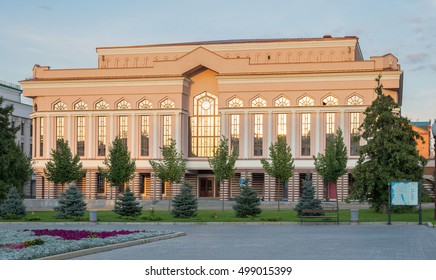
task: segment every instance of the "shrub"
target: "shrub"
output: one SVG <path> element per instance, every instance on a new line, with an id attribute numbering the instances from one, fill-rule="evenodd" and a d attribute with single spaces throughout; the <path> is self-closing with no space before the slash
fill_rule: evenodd
<path id="1" fill-rule="evenodd" d="M 188 182 L 185 182 L 182 187 L 179 194 L 175 196 L 172 202 L 173 209 L 172 209 L 171 213 L 174 218 L 188 218 L 197 216 L 198 203 L 197 199 L 192 192 L 192 188 Z"/>
<path id="2" fill-rule="evenodd" d="M 322 210 L 321 200 L 317 199 L 314 198 L 314 192 L 312 184 L 312 180 L 310 179 L 308 175 L 306 175 L 306 179 L 303 180 L 303 191 L 300 200 L 294 209 L 298 212 L 298 216 L 299 214 L 300 216 L 303 209 Z M 303 214 L 304 215 L 322 215 L 322 213 L 314 213 L 316 214 L 311 213 Z"/>
<path id="3" fill-rule="evenodd" d="M 119 197 L 117 199 L 115 202 L 114 212 L 124 217 L 136 217 L 140 215 L 142 211 L 142 207 L 138 205 L 141 203 L 135 199 L 134 194 L 130 189 L 131 188 L 127 187 L 125 192 Z"/>
<path id="4" fill-rule="evenodd" d="M 25 209 L 26 209 L 22 199 L 17 189 L 18 188 L 13 187 L 11 188 L 10 188 L 9 192 L 6 198 L 0 206 L 0 216 L 2 216 L 7 219 L 19 219 L 25 216 L 26 214 Z"/>
<path id="5" fill-rule="evenodd" d="M 257 193 L 253 190 L 251 186 L 249 186 L 247 180 L 245 185 L 241 187 L 241 194 L 235 197 L 236 204 L 232 206 L 236 213 L 236 217 L 245 218 L 250 216 L 255 217 L 263 211 L 259 207 L 261 202 L 260 198 Z"/>
<path id="6" fill-rule="evenodd" d="M 76 186 L 72 184 L 65 192 L 61 194 L 61 197 L 59 201 L 59 205 L 54 208 L 55 211 L 59 212 L 55 217 L 63 219 L 74 217 L 83 217 L 86 210 L 86 204 L 83 199 L 83 196 Z"/>

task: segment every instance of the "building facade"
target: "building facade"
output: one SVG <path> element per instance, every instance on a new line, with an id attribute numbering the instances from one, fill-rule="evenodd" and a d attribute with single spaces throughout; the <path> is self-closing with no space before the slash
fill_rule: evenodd
<path id="1" fill-rule="evenodd" d="M 376 77 L 381 74 L 385 92 L 401 105 L 402 97 L 402 73 L 396 57 L 391 54 L 363 59 L 357 37 L 334 38 L 326 36 L 314 39 L 238 40 L 138 46 L 97 48 L 98 68 L 54 70 L 47 66 L 34 65 L 33 79 L 21 81 L 25 96 L 33 98 L 33 111 L 31 115 L 34 131 L 34 167 L 36 174 L 36 198 L 56 198 L 61 189 L 45 179 L 43 169 L 58 138 L 67 139 L 74 153 L 78 153 L 88 173 L 78 184 L 87 199 L 113 199 L 116 189 L 108 187 L 97 170 L 108 153 L 109 144 L 117 136 L 122 137 L 136 162 L 137 169 L 132 183 L 135 194 L 142 199 L 163 199 L 177 193 L 180 186 L 169 187 L 154 176 L 149 160 L 161 158 L 160 148 L 173 138 L 187 161 L 186 180 L 191 183 L 198 198 L 230 199 L 239 193 L 240 178 L 248 178 L 256 191 L 268 201 L 280 199 L 298 201 L 301 191 L 301 180 L 311 173 L 317 197 L 324 200 L 333 198 L 335 193 L 331 192 L 314 170 L 313 156 L 323 152 L 329 139 L 339 126 L 343 131 L 349 154 L 348 168 L 352 169 L 357 161 L 360 142 L 358 129 L 364 117 L 363 111 L 375 98 Z M 264 172 L 259 159 L 268 157 L 270 144 L 276 141 L 278 136 L 285 136 L 295 158 L 295 175 L 281 187 Z M 238 153 L 235 178 L 218 186 L 207 160 L 219 143 L 221 134 L 229 138 L 229 147 Z M 345 200 L 353 181 L 348 173 L 338 180 L 338 199 Z"/>
<path id="2" fill-rule="evenodd" d="M 4 100 L 2 105 L 7 106 L 12 105 L 14 109 L 10 118 L 11 125 L 15 127 L 20 127 L 15 136 L 15 140 L 17 144 L 25 154 L 29 157 L 31 157 L 33 148 L 33 129 L 32 122 L 30 116 L 32 112 L 32 106 L 27 104 L 23 103 L 21 97 L 22 91 L 21 86 L 16 84 L 0 80 L 0 96 L 2 96 Z M 31 180 L 24 188 L 26 198 L 27 197 L 33 197 L 36 195 L 35 190 L 35 183 Z"/>

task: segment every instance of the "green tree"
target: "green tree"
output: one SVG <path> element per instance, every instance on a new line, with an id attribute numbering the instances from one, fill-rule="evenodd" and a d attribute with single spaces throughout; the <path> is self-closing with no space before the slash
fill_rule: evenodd
<path id="1" fill-rule="evenodd" d="M 328 142 L 327 147 L 324 154 L 318 153 L 318 155 L 313 157 L 315 162 L 315 168 L 317 173 L 321 175 L 326 183 L 328 183 L 329 188 L 334 188 L 337 207 L 339 210 L 339 203 L 337 193 L 337 179 L 346 173 L 347 161 L 348 160 L 347 153 L 347 149 L 342 136 L 342 130 L 338 127 L 336 134 L 332 140 Z"/>
<path id="2" fill-rule="evenodd" d="M 185 182 L 182 187 L 179 194 L 175 196 L 172 202 L 173 207 L 171 211 L 172 216 L 176 218 L 188 218 L 197 216 L 198 202 L 196 196 L 192 192 L 192 188 L 188 182 Z"/>
<path id="3" fill-rule="evenodd" d="M 250 216 L 254 217 L 258 215 L 263 211 L 259 207 L 261 203 L 260 197 L 258 195 L 249 184 L 247 180 L 246 180 L 244 185 L 241 188 L 241 194 L 235 197 L 235 205 L 232 206 L 235 211 L 237 217 L 244 218 Z"/>
<path id="4" fill-rule="evenodd" d="M 292 152 L 290 146 L 286 142 L 286 138 L 282 136 L 278 136 L 276 142 L 271 144 L 269 148 L 270 153 L 271 163 L 265 159 L 261 159 L 262 166 L 267 173 L 278 181 L 278 188 L 284 190 L 284 184 L 293 176 L 294 164 L 294 160 L 292 156 Z M 280 202 L 282 196 L 283 198 L 283 193 L 281 194 L 278 193 L 277 196 L 278 206 L 278 210 L 280 210 Z"/>
<path id="5" fill-rule="evenodd" d="M 380 211 L 386 207 L 388 203 L 388 183 L 399 180 L 414 181 L 419 181 L 422 177 L 426 159 L 419 155 L 416 145 L 417 140 L 423 140 L 421 136 L 413 130 L 409 120 L 401 116 L 397 113 L 399 107 L 390 96 L 384 94 L 380 75 L 376 80 L 378 85 L 375 90 L 377 97 L 365 111 L 366 117 L 360 128 L 362 132 L 362 138 L 367 142 L 359 150 L 360 156 L 356 165 L 352 172 L 355 182 L 351 191 L 350 198 L 357 199 L 361 201 L 368 200 L 373 209 Z"/>
<path id="6" fill-rule="evenodd" d="M 17 188 L 13 187 L 11 188 L 10 188 L 9 192 L 6 198 L 0 205 L 0 216 L 2 216 L 8 218 L 24 217 L 26 214 L 25 209 L 26 211 L 26 208 L 23 202 L 23 200 Z"/>
<path id="7" fill-rule="evenodd" d="M 170 185 L 169 190 L 169 199 L 170 197 L 169 205 L 170 209 L 172 186 L 173 183 L 180 183 L 185 173 L 186 167 L 186 161 L 183 157 L 183 154 L 178 152 L 176 148 L 176 142 L 174 139 L 170 139 L 170 144 L 162 147 L 160 147 L 162 154 L 163 160 L 159 161 L 151 160 L 149 161 L 157 177 L 163 182 L 169 182 Z"/>
<path id="8" fill-rule="evenodd" d="M 224 180 L 228 180 L 232 178 L 235 174 L 234 169 L 235 171 L 235 164 L 237 159 L 237 155 L 234 150 L 230 155 L 229 151 L 228 140 L 225 136 L 221 136 L 220 144 L 214 152 L 214 156 L 208 159 L 210 167 L 212 168 L 215 175 L 215 178 L 219 184 L 221 184 Z M 224 211 L 224 188 L 220 185 L 222 192 L 222 211 Z"/>
<path id="9" fill-rule="evenodd" d="M 15 135 L 21 127 L 12 127 L 10 120 L 12 113 L 14 109 L 12 105 L 3 106 L 3 99 L 0 95 L 0 203 L 5 199 L 10 190 L 13 186 L 17 188 L 20 194 L 23 194 L 23 187 L 30 179 L 32 172 L 30 159 L 25 155 L 15 141 Z"/>
<path id="10" fill-rule="evenodd" d="M 134 194 L 135 193 L 131 192 L 130 187 L 127 187 L 125 192 L 120 196 L 119 196 L 115 202 L 115 206 L 113 211 L 121 216 L 125 216 L 136 217 L 140 215 L 142 211 L 142 207 L 140 206 L 140 202 L 135 200 Z"/>
<path id="11" fill-rule="evenodd" d="M 125 187 L 128 183 L 134 176 L 134 173 L 136 169 L 136 165 L 135 160 L 131 159 L 131 155 L 127 148 L 119 137 L 116 137 L 112 142 L 109 148 L 109 156 L 104 159 L 103 164 L 107 167 L 105 169 L 98 167 L 99 172 L 109 183 L 111 187 L 116 187 L 118 188 L 117 192 L 124 192 Z"/>
<path id="12" fill-rule="evenodd" d="M 86 203 L 84 202 L 82 193 L 79 190 L 76 185 L 71 185 L 66 191 L 61 194 L 59 201 L 59 205 L 53 209 L 58 212 L 55 218 L 66 219 L 72 217 L 83 217 L 86 210 Z"/>
<path id="13" fill-rule="evenodd" d="M 65 184 L 67 184 L 80 179 L 87 173 L 83 168 L 80 158 L 77 154 L 73 157 L 72 153 L 67 141 L 63 139 L 58 139 L 56 143 L 56 149 L 52 149 L 51 153 L 51 157 L 50 161 L 45 164 L 44 172 L 48 180 L 49 180 L 56 184 L 61 184 L 63 193 Z"/>
<path id="14" fill-rule="evenodd" d="M 298 215 L 302 215 L 301 212 L 305 209 L 320 210 L 324 209 L 322 207 L 321 200 L 317 199 L 315 199 L 313 187 L 311 178 L 310 178 L 309 174 L 306 174 L 306 178 L 302 181 L 303 185 L 302 189 L 302 194 L 299 201 L 293 210 L 297 210 Z M 317 213 L 314 214 L 310 213 L 310 215 L 317 215 Z M 309 212 L 304 214 L 309 215 Z M 318 214 L 321 215 L 321 213 Z"/>

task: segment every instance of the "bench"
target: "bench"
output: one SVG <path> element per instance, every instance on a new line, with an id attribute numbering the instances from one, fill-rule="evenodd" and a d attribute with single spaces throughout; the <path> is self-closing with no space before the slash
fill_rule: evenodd
<path id="1" fill-rule="evenodd" d="M 339 216 L 338 209 L 334 206 L 323 206 L 323 209 L 316 210 L 314 209 L 304 209 L 301 211 L 300 218 L 300 224 L 303 224 L 303 220 L 308 219 L 314 219 L 316 218 L 330 221 L 335 218 L 334 222 L 339 225 Z M 306 214 L 308 215 L 303 215 Z"/>

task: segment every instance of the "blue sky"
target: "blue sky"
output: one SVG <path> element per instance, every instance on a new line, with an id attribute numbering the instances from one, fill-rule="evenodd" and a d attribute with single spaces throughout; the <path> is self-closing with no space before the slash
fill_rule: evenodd
<path id="1" fill-rule="evenodd" d="M 327 33 L 335 37 L 351 35 L 358 36 L 364 58 L 391 53 L 397 57 L 404 73 L 404 97 L 402 109 L 403 114 L 413 120 L 427 120 L 436 118 L 436 21 L 436 0 L 398 0 L 394 1 L 382 0 L 349 1 L 343 0 L 270 1 L 246 0 L 222 0 L 218 1 L 198 0 L 113 1 L 105 0 L 46 1 L 30 0 L 0 0 L 1 13 L 0 20 L 0 80 L 16 83 L 31 76 L 34 64 L 47 65 L 55 69 L 70 68 L 90 68 L 98 66 L 95 47 L 156 44 L 209 40 L 271 38 L 296 38 L 321 37 Z"/>

